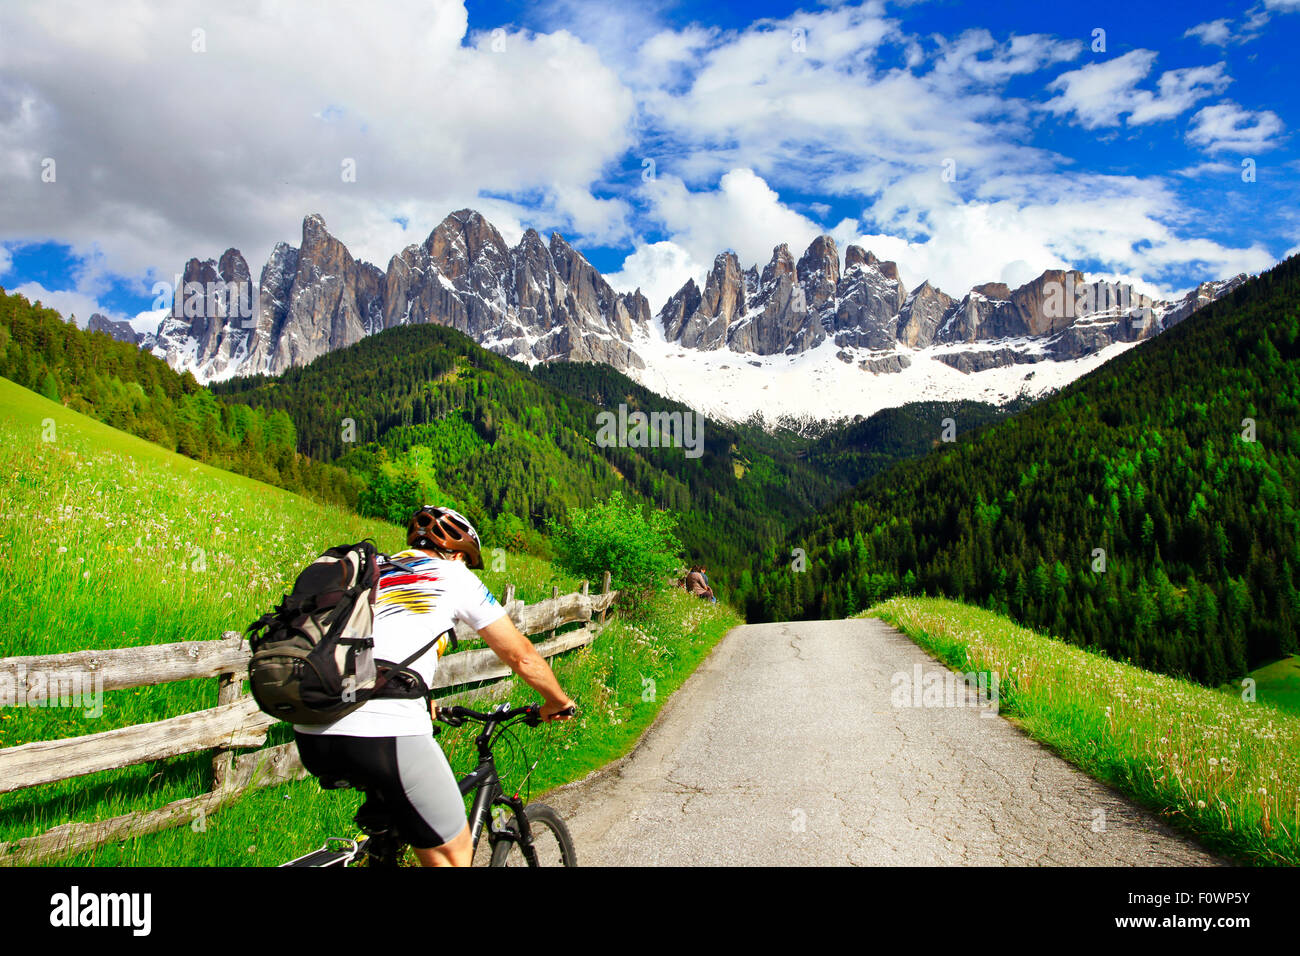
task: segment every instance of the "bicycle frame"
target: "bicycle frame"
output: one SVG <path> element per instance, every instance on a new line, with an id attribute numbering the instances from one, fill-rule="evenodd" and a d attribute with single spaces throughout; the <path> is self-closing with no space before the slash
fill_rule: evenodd
<path id="1" fill-rule="evenodd" d="M 501 785 L 492 751 L 492 735 L 498 728 L 498 721 L 489 721 L 475 740 L 480 761 L 477 767 L 457 783 L 462 797 L 477 789 L 469 816 L 469 826 L 473 841 L 472 850 L 476 853 L 484 828 L 488 831 L 490 845 L 494 848 L 501 839 L 518 842 L 529 864 L 535 866 L 537 862 L 530 829 L 524 810 L 524 802 L 518 793 L 508 797 Z M 504 805 L 512 811 L 519 830 L 518 835 L 507 828 L 496 828 L 490 810 L 496 805 Z"/>

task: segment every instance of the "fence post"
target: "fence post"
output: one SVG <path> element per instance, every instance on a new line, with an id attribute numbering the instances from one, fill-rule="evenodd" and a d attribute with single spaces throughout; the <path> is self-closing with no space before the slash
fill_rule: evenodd
<path id="1" fill-rule="evenodd" d="M 219 791 L 225 788 L 233 767 L 234 752 L 221 746 L 213 750 L 213 791 Z M 243 696 L 243 673 L 228 672 L 218 675 L 218 706 L 234 702 Z"/>
<path id="2" fill-rule="evenodd" d="M 607 570 L 603 573 L 602 588 L 602 594 L 608 594 L 611 589 L 611 571 Z M 601 624 L 605 623 L 607 608 L 602 609 L 599 615 L 599 620 Z"/>
<path id="3" fill-rule="evenodd" d="M 559 589 L 558 585 L 553 585 L 552 590 L 552 600 L 557 600 L 559 596 Z M 556 629 L 553 629 L 548 632 L 548 638 L 554 638 L 556 633 Z"/>

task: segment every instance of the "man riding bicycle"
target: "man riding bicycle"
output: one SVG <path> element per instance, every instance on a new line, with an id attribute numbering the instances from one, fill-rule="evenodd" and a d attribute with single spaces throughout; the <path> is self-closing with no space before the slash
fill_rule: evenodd
<path id="1" fill-rule="evenodd" d="M 483 568 L 480 538 L 466 517 L 446 507 L 422 506 L 407 523 L 407 549 L 391 557 L 401 564 L 382 567 L 374 618 L 375 657 L 402 661 L 461 620 L 477 631 L 498 657 L 545 699 L 540 712 L 544 720 L 567 719 L 574 705 L 532 643 L 516 627 L 497 600 L 471 570 Z M 395 823 L 423 866 L 469 866 L 473 848 L 463 801 L 449 763 L 433 736 L 431 708 L 419 699 L 376 698 L 328 725 L 293 725 L 303 766 L 318 778 L 342 778 L 376 796 L 390 808 Z M 447 642 L 447 636 L 409 665 L 429 685 Z"/>

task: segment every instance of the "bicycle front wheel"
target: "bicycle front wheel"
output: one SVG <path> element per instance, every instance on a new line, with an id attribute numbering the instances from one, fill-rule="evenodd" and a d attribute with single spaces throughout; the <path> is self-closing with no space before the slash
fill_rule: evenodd
<path id="1" fill-rule="evenodd" d="M 576 855 L 572 839 L 567 827 L 555 810 L 545 804 L 530 803 L 524 809 L 530 832 L 538 866 L 576 866 Z M 518 840 L 506 838 L 498 841 L 491 858 L 491 866 L 525 866 L 534 865 L 529 863 Z M 520 832 L 517 820 L 512 818 L 507 828 L 516 835 Z"/>

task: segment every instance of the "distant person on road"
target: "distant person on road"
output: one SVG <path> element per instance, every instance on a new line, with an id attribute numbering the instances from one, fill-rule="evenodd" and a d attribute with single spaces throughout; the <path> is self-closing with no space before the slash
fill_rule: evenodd
<path id="1" fill-rule="evenodd" d="M 707 566 L 700 566 L 700 572 L 709 596 L 711 603 L 716 603 L 716 597 L 712 589 L 707 576 Z"/>
<path id="2" fill-rule="evenodd" d="M 694 565 L 686 576 L 685 587 L 688 592 L 700 598 L 707 598 L 713 601 L 717 601 L 704 575 L 702 566 Z"/>

